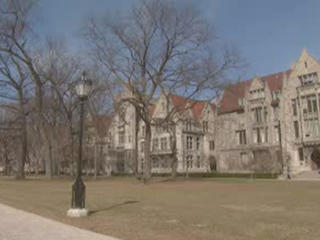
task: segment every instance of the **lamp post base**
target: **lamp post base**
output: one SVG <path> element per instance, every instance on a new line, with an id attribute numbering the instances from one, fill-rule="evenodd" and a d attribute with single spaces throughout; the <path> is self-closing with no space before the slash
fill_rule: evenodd
<path id="1" fill-rule="evenodd" d="M 84 208 L 72 208 L 67 211 L 67 216 L 70 217 L 77 218 L 84 217 L 88 216 L 88 210 Z"/>

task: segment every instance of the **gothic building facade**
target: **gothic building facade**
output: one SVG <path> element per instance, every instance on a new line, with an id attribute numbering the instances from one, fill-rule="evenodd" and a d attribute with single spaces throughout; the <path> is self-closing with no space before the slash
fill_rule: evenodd
<path id="1" fill-rule="evenodd" d="M 151 142 L 151 168 L 153 173 L 168 173 L 172 171 L 172 163 L 174 158 L 177 163 L 177 172 L 206 172 L 216 167 L 214 155 L 215 144 L 214 139 L 214 124 L 215 106 L 209 102 L 189 100 L 177 95 L 169 95 L 169 97 L 162 94 L 153 103 L 150 112 L 153 122 L 151 130 L 152 135 Z M 135 167 L 139 173 L 144 169 L 145 160 L 144 156 L 145 134 L 145 127 L 142 120 L 139 121 L 133 106 L 128 103 L 123 103 L 121 107 L 114 116 L 109 132 L 112 144 L 111 153 L 112 153 L 111 160 L 114 172 L 133 172 Z M 170 119 L 169 124 L 165 124 L 163 120 L 173 108 L 175 112 Z M 135 151 L 138 155 L 137 160 L 137 165 L 135 162 Z M 138 127 L 138 134 L 136 134 L 136 127 Z M 173 139 L 176 144 L 173 146 Z"/>
<path id="2" fill-rule="evenodd" d="M 257 76 L 252 79 L 229 85 L 224 91 L 223 95 L 216 105 L 203 101 L 188 100 L 180 96 L 172 95 L 168 98 L 162 95 L 154 101 L 150 113 L 153 120 L 151 149 L 152 171 L 157 173 L 170 172 L 173 155 L 172 144 L 172 138 L 176 139 L 177 172 L 205 172 L 214 170 L 222 172 L 268 172 L 296 174 L 305 171 L 318 170 L 320 166 L 320 83 L 319 79 L 320 69 L 320 63 L 304 49 L 296 62 L 292 64 L 288 70 L 265 76 Z M 144 164 L 144 125 L 142 121 L 138 121 L 133 106 L 124 102 L 122 110 L 115 114 L 109 132 L 114 171 L 132 172 L 134 165 L 141 171 Z M 171 120 L 175 126 L 175 132 L 169 126 L 157 125 L 167 114 L 172 107 L 178 110 Z M 133 157 L 136 150 L 138 155 L 138 165 L 134 163 Z M 139 129 L 137 137 L 135 137 L 136 125 Z"/>
<path id="3" fill-rule="evenodd" d="M 319 121 L 320 117 L 319 107 L 320 103 L 320 83 L 318 77 L 320 73 L 320 63 L 304 49 L 299 58 L 287 71 L 260 77 L 255 77 L 250 80 L 237 83 L 232 85 L 226 89 L 218 107 L 218 115 L 215 123 L 216 133 L 218 171 L 238 171 L 288 172 L 293 175 L 301 172 L 319 169 L 320 165 L 320 125 Z"/>

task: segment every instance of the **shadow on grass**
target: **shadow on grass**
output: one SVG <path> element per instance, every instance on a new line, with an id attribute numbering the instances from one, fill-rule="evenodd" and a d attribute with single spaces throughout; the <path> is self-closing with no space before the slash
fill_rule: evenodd
<path id="1" fill-rule="evenodd" d="M 100 212 L 106 211 L 119 207 L 126 205 L 132 204 L 139 203 L 139 201 L 125 201 L 125 202 L 117 204 L 115 204 L 109 207 L 93 210 L 89 211 L 89 215 L 93 215 Z"/>

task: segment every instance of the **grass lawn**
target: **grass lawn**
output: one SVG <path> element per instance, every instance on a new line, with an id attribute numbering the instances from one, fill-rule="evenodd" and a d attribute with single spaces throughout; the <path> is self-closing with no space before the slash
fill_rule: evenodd
<path id="1" fill-rule="evenodd" d="M 155 180 L 151 183 L 144 185 L 131 178 L 114 178 L 101 180 L 87 180 L 87 206 L 92 212 L 89 217 L 80 219 L 72 219 L 65 216 L 70 205 L 71 189 L 72 181 L 63 179 L 55 180 L 31 180 L 21 181 L 0 179 L 0 202 L 56 220 L 83 228 L 128 240 L 183 240 L 188 239 L 197 240 L 206 239 L 211 240 L 215 239 L 228 240 L 241 239 L 245 240 L 250 239 L 286 239 L 295 240 L 320 239 L 320 182 L 302 182 L 253 180 L 219 180 L 215 179 L 163 182 Z"/>

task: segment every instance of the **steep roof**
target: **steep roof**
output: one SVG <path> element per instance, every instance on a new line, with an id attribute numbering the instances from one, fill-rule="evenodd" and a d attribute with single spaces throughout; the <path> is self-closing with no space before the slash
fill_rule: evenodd
<path id="1" fill-rule="evenodd" d="M 201 116 L 206 103 L 206 101 L 200 101 L 196 100 L 188 99 L 182 96 L 171 94 L 170 97 L 170 99 L 172 103 L 177 110 L 178 113 L 183 113 L 188 110 L 191 109 L 193 116 L 196 119 L 194 120 L 199 120 Z"/>
<path id="2" fill-rule="evenodd" d="M 233 112 L 239 110 L 238 99 L 243 98 L 244 98 L 245 94 L 245 90 L 250 87 L 251 83 L 252 83 L 253 79 L 248 80 L 244 81 L 234 84 L 230 85 L 224 92 L 223 96 L 220 103 L 220 113 L 224 113 Z M 264 76 L 260 78 L 261 80 L 267 84 L 271 92 L 280 91 L 281 91 L 282 87 L 283 79 L 283 73 L 290 74 L 290 70 L 289 70 L 285 72 L 281 72 Z"/>
<path id="3" fill-rule="evenodd" d="M 112 120 L 113 116 L 111 115 L 96 115 L 92 116 L 91 120 L 87 122 L 87 125 L 90 127 L 95 129 L 97 134 L 101 136 L 106 135 L 111 125 Z"/>

